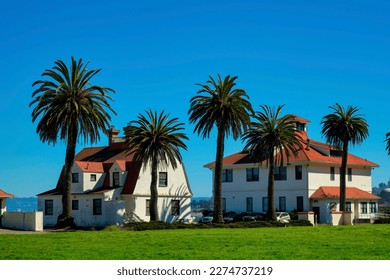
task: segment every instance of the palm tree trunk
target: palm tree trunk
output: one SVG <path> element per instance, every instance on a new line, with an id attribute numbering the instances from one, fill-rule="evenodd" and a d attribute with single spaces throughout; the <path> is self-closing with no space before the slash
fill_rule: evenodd
<path id="1" fill-rule="evenodd" d="M 274 159 L 273 148 L 271 153 L 270 151 L 269 160 L 269 165 L 268 184 L 268 218 L 272 220 L 276 220 L 275 208 L 274 199 L 274 170 L 275 166 Z"/>
<path id="2" fill-rule="evenodd" d="M 151 180 L 150 191 L 151 195 L 150 200 L 150 221 L 157 221 L 159 220 L 158 213 L 158 207 L 157 203 L 158 199 L 157 184 L 158 177 L 157 174 L 158 165 L 156 157 L 154 156 L 152 160 L 151 169 Z"/>
<path id="3" fill-rule="evenodd" d="M 58 228 L 75 227 L 74 220 L 72 215 L 71 202 L 72 173 L 72 168 L 74 161 L 76 147 L 77 137 L 77 133 L 78 129 L 77 126 L 74 126 L 73 129 L 69 129 L 66 152 L 64 172 L 64 178 L 62 188 L 62 214 L 59 215 L 56 226 Z"/>
<path id="4" fill-rule="evenodd" d="M 225 132 L 223 126 L 219 126 L 218 129 L 217 142 L 216 159 L 215 166 L 214 181 L 213 188 L 214 204 L 213 223 L 223 223 L 222 202 L 222 174 L 223 164 L 224 144 Z"/>
<path id="5" fill-rule="evenodd" d="M 339 210 L 341 211 L 345 211 L 346 197 L 346 171 L 347 167 L 348 147 L 348 141 L 344 141 L 343 148 L 342 160 L 341 164 L 340 173 L 340 202 L 339 200 L 340 205 Z"/>

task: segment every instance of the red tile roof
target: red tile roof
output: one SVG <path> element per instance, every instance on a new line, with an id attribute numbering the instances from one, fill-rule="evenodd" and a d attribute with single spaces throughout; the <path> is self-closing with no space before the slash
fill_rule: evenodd
<path id="1" fill-rule="evenodd" d="M 15 197 L 14 195 L 6 192 L 1 189 L 0 190 L 0 198 L 10 198 Z"/>
<path id="2" fill-rule="evenodd" d="M 78 166 L 79 166 L 82 171 L 84 172 L 99 173 L 103 173 L 104 171 L 102 162 L 98 162 L 80 161 L 75 161 L 74 163 Z"/>
<path id="3" fill-rule="evenodd" d="M 310 197 L 311 199 L 332 198 L 339 198 L 340 188 L 338 187 L 320 186 Z M 355 187 L 347 187 L 346 190 L 346 198 L 349 199 L 379 199 L 381 198 L 377 196 L 362 190 Z"/>

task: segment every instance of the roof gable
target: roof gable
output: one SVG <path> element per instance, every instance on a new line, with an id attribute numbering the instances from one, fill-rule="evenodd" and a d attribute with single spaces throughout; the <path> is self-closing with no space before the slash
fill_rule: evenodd
<path id="1" fill-rule="evenodd" d="M 340 188 L 338 187 L 320 186 L 310 197 L 311 199 L 315 199 L 334 198 L 339 198 L 340 190 Z M 347 187 L 346 190 L 346 199 L 379 199 L 381 198 L 377 196 L 362 190 L 355 187 Z"/>

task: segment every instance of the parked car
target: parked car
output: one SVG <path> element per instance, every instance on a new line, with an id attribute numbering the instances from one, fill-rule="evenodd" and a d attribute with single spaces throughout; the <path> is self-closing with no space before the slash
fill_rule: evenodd
<path id="1" fill-rule="evenodd" d="M 290 215 L 288 214 L 290 213 L 284 212 L 276 212 L 276 216 L 277 220 L 278 221 L 282 223 L 289 223 L 289 222 L 291 219 Z"/>
<path id="2" fill-rule="evenodd" d="M 247 221 L 245 222 L 250 221 L 256 221 L 255 216 L 249 215 L 244 216 L 242 217 L 242 221 Z"/>

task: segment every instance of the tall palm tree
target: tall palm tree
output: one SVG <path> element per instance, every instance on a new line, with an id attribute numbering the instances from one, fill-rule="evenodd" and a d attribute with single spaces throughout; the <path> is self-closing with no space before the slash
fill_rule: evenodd
<path id="1" fill-rule="evenodd" d="M 246 142 L 244 149 L 249 150 L 252 155 L 254 160 L 261 162 L 264 160 L 266 161 L 269 169 L 268 180 L 268 210 L 267 214 L 269 219 L 276 220 L 275 212 L 274 193 L 274 171 L 275 167 L 282 167 L 284 163 L 284 160 L 289 160 L 291 156 L 297 156 L 298 152 L 302 147 L 302 137 L 296 132 L 295 121 L 292 115 L 279 116 L 284 105 L 278 106 L 276 110 L 272 107 L 265 105 L 261 105 L 262 111 L 256 112 L 254 116 L 255 121 L 251 123 L 250 127 L 246 133 L 244 134 L 242 139 Z"/>
<path id="2" fill-rule="evenodd" d="M 134 162 L 140 162 L 144 164 L 144 169 L 149 163 L 151 168 L 150 203 L 150 220 L 155 221 L 159 219 L 157 202 L 158 198 L 157 184 L 158 178 L 158 171 L 159 167 L 168 167 L 170 164 L 175 170 L 177 167 L 177 162 L 181 163 L 182 159 L 179 148 L 188 149 L 183 141 L 189 138 L 180 130 L 183 130 L 183 123 L 179 123 L 177 118 L 170 119 L 168 114 L 163 111 L 158 114 L 156 111 L 148 110 L 145 115 L 139 114 L 138 119 L 130 122 L 124 129 L 126 140 L 126 146 L 129 152 L 134 152 Z"/>
<path id="3" fill-rule="evenodd" d="M 346 174 L 349 142 L 353 145 L 359 144 L 368 137 L 368 125 L 362 114 L 358 114 L 360 108 L 349 106 L 346 109 L 338 103 L 334 105 L 329 107 L 333 112 L 323 117 L 321 123 L 323 125 L 322 129 L 322 133 L 325 137 L 327 143 L 337 148 L 342 149 L 342 160 L 340 170 L 340 196 L 339 200 L 340 204 L 340 211 L 345 211 L 346 193 Z"/>
<path id="4" fill-rule="evenodd" d="M 29 105 L 34 107 L 32 113 L 32 121 L 34 122 L 40 117 L 36 130 L 42 142 L 47 142 L 54 145 L 59 140 L 66 142 L 66 154 L 65 159 L 63 183 L 61 187 L 62 195 L 62 213 L 58 218 L 57 226 L 61 227 L 74 226 L 71 208 L 71 170 L 73 163 L 75 154 L 76 144 L 79 139 L 93 143 L 99 140 L 99 131 L 107 132 L 111 118 L 107 110 L 115 114 L 107 100 L 112 100 L 108 93 L 113 91 L 112 89 L 95 85 L 91 85 L 90 80 L 102 69 L 94 70 L 87 70 L 87 64 L 84 65 L 81 58 L 78 62 L 72 57 L 69 69 L 64 62 L 60 60 L 56 61 L 54 67 L 43 72 L 42 76 L 48 79 L 35 81 L 32 86 L 39 86 L 32 94 L 33 100 Z"/>
<path id="5" fill-rule="evenodd" d="M 240 137 L 250 123 L 250 115 L 253 111 L 248 96 L 244 90 L 235 88 L 237 77 L 226 76 L 223 80 L 218 74 L 216 80 L 209 75 L 209 79 L 204 85 L 198 84 L 201 88 L 198 92 L 199 95 L 193 97 L 190 101 L 189 117 L 190 123 L 196 123 L 194 130 L 199 135 L 201 135 L 203 139 L 209 136 L 215 126 L 217 129 L 217 145 L 213 186 L 214 206 L 214 213 L 213 222 L 218 223 L 223 223 L 222 208 L 222 164 L 224 152 L 224 144 L 225 138 L 232 134 L 234 139 Z"/>
<path id="6" fill-rule="evenodd" d="M 386 139 L 385 142 L 387 143 L 386 147 L 386 151 L 387 149 L 389 156 L 390 154 L 390 133 L 389 131 L 386 135 Z"/>

